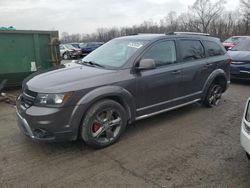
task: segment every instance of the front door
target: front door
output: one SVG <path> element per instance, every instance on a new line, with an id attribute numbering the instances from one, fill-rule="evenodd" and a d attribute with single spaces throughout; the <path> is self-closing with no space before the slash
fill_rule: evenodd
<path id="1" fill-rule="evenodd" d="M 154 59 L 156 65 L 156 69 L 140 71 L 136 76 L 137 92 L 137 111 L 137 116 L 148 114 L 170 107 L 174 104 L 173 100 L 178 96 L 179 92 L 179 84 L 181 80 L 181 65 L 177 64 L 175 41 L 168 41 L 159 41 L 151 46 L 141 57 L 141 59 Z"/>

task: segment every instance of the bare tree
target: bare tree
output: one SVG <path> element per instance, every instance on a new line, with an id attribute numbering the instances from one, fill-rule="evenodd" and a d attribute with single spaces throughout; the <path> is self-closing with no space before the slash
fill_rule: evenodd
<path id="1" fill-rule="evenodd" d="M 209 33 L 208 29 L 211 23 L 212 22 L 219 17 L 219 16 L 223 9 L 223 4 L 226 2 L 223 0 L 218 0 L 217 2 L 213 3 L 212 4 L 211 0 L 196 0 L 194 4 L 190 8 L 191 14 L 193 14 L 194 18 L 192 21 L 193 21 L 193 27 L 195 27 L 198 31 L 207 33 L 208 31 Z"/>
<path id="2" fill-rule="evenodd" d="M 250 0 L 240 0 L 240 3 L 243 14 L 243 20 L 245 27 L 245 33 L 243 34 L 249 34 L 249 27 L 250 11 Z"/>
<path id="3" fill-rule="evenodd" d="M 127 27 L 117 28 L 116 27 L 110 28 L 100 28 L 95 32 L 91 34 L 74 34 L 62 33 L 61 38 L 61 42 L 80 42 L 99 41 L 106 42 L 115 37 L 130 35 L 138 33 L 162 33 L 174 31 L 205 32 L 209 33 L 213 36 L 217 36 L 223 40 L 231 36 L 236 35 L 250 34 L 250 20 L 249 22 L 250 14 L 250 0 L 240 0 L 240 5 L 241 9 L 233 11 L 224 11 L 223 6 L 224 0 L 218 0 L 216 2 L 209 0 L 196 0 L 194 4 L 190 7 L 188 12 L 185 12 L 179 15 L 174 12 L 170 12 L 163 18 L 157 22 L 152 20 L 152 19 L 145 21 L 140 24 Z"/>

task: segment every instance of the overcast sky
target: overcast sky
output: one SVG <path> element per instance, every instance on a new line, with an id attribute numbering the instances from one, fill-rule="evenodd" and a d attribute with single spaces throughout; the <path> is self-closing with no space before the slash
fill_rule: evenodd
<path id="1" fill-rule="evenodd" d="M 193 4 L 195 0 L 118 0 L 44 0 L 0 0 L 0 26 L 13 26 L 18 29 L 57 30 L 61 33 L 63 32 L 76 33 L 90 33 L 101 27 L 110 27 L 114 26 L 118 27 L 125 26 L 129 26 L 142 23 L 145 20 L 153 19 L 155 22 L 166 16 L 168 12 L 173 11 L 179 13 L 187 11 L 188 7 Z M 225 7 L 230 10 L 237 8 L 240 0 L 227 0 Z"/>

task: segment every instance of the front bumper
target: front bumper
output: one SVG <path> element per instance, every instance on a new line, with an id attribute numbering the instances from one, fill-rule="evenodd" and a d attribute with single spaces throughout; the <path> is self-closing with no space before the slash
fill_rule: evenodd
<path id="1" fill-rule="evenodd" d="M 245 120 L 242 121 L 241 131 L 241 135 L 240 140 L 241 140 L 241 144 L 245 151 L 250 155 L 250 122 L 248 122 Z"/>
<path id="2" fill-rule="evenodd" d="M 72 121 L 72 114 L 74 107 L 57 108 L 53 108 L 33 106 L 27 108 L 22 105 L 19 97 L 17 100 L 16 112 L 17 116 L 17 122 L 18 126 L 23 133 L 27 136 L 34 140 L 41 141 L 65 141 L 76 140 L 78 135 L 78 129 Z"/>
<path id="3" fill-rule="evenodd" d="M 23 133 L 33 139 L 35 139 L 35 137 L 27 121 L 25 121 L 27 120 L 23 118 L 18 111 L 16 107 L 17 121 L 17 123 L 20 129 L 20 131 L 21 129 Z"/>
<path id="4" fill-rule="evenodd" d="M 230 69 L 231 79 L 247 80 L 250 80 L 250 63 L 246 64 L 231 64 Z"/>

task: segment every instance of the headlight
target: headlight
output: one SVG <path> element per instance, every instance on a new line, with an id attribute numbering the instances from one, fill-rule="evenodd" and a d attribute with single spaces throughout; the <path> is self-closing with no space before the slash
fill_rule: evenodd
<path id="1" fill-rule="evenodd" d="M 35 100 L 35 104 L 37 105 L 52 106 L 57 105 L 61 105 L 65 103 L 70 99 L 73 94 L 73 92 L 67 92 L 69 93 L 52 94 L 46 94 L 42 93 L 38 94 Z"/>
<path id="2" fill-rule="evenodd" d="M 246 115 L 245 117 L 248 122 L 250 122 L 250 101 L 249 101 L 247 106 Z"/>

